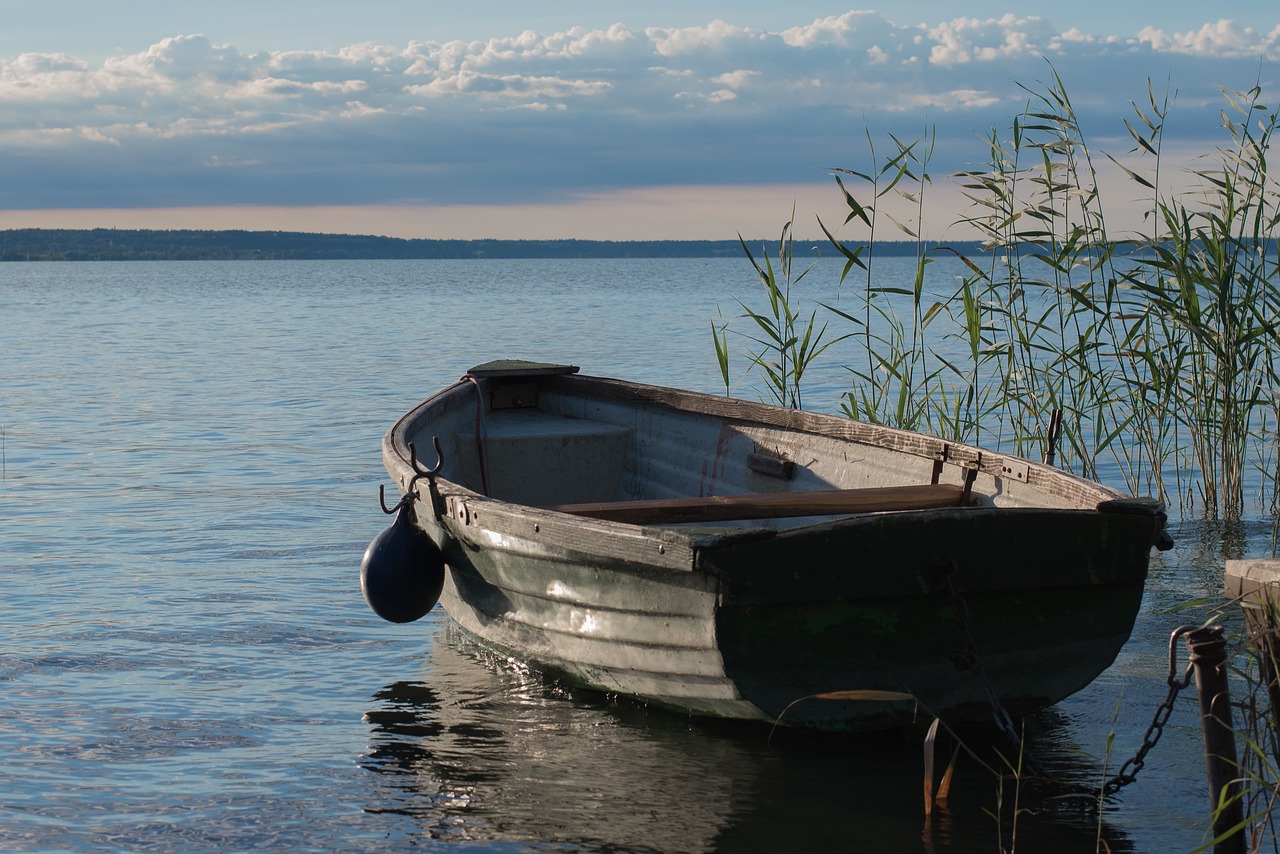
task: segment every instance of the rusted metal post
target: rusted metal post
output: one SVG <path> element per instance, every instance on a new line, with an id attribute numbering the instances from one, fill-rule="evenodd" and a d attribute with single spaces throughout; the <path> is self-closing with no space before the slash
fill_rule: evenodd
<path id="1" fill-rule="evenodd" d="M 1222 626 L 1206 626 L 1186 634 L 1198 694 L 1215 839 L 1243 823 L 1242 794 L 1227 681 L 1226 642 Z M 1215 845 L 1215 854 L 1243 854 L 1245 835 L 1238 829 Z"/>

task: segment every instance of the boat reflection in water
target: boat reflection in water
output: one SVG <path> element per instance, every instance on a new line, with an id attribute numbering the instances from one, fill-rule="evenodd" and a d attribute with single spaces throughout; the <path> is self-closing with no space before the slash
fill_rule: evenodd
<path id="1" fill-rule="evenodd" d="M 995 781 L 971 762 L 960 764 L 948 811 L 926 827 L 921 806 L 921 751 L 919 735 L 829 736 L 743 723 L 695 719 L 588 692 L 573 692 L 475 646 L 440 618 L 423 681 L 392 683 L 375 694 L 365 720 L 371 725 L 370 747 L 360 764 L 378 774 L 376 798 L 367 811 L 404 817 L 394 841 L 432 839 L 537 844 L 538 850 L 681 851 L 778 851 L 800 844 L 829 850 L 992 851 L 1012 832 L 1011 816 L 997 826 Z M 1018 848 L 1043 852 L 1094 850 L 1098 815 L 1091 809 L 1056 807 L 1018 817 Z M 1063 750 L 1050 759 L 1085 779 L 1096 773 Z M 1111 851 L 1133 850 L 1127 839 L 1102 828 Z M 1005 798 L 1011 810 L 1015 786 L 1007 782 Z"/>

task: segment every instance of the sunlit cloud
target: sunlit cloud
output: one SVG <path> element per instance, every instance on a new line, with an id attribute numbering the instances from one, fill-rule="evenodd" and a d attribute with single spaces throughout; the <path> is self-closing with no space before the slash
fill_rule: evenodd
<path id="1" fill-rule="evenodd" d="M 1207 23 L 1197 30 L 1180 33 L 1167 33 L 1161 29 L 1153 27 L 1143 28 L 1138 34 L 1139 41 L 1150 45 L 1154 51 L 1184 54 L 1213 58 L 1241 58 L 1259 60 L 1280 60 L 1280 24 L 1267 33 L 1260 33 L 1249 27 L 1242 27 L 1230 20 L 1220 20 L 1212 23 Z"/>
<path id="2" fill-rule="evenodd" d="M 65 53 L 27 53 L 0 60 L 0 165 L 11 178 L 0 189 L 0 205 L 10 210 L 269 206 L 296 211 L 312 205 L 347 211 L 363 205 L 571 205 L 588 195 L 637 193 L 652 187 L 825 184 L 826 168 L 865 158 L 865 133 L 937 131 L 937 173 L 964 168 L 987 129 L 1007 127 L 1039 80 L 1062 77 L 1080 117 L 1100 139 L 1124 140 L 1121 120 L 1152 79 L 1177 91 L 1176 108 L 1207 117 L 1170 124 L 1170 143 L 1210 138 L 1220 87 L 1277 86 L 1280 26 L 1264 31 L 1221 20 L 1176 33 L 1152 25 L 1127 37 L 1060 28 L 1039 17 L 1014 14 L 907 24 L 875 11 L 850 11 L 770 32 L 719 19 L 696 27 L 579 27 L 463 41 L 352 44 L 331 50 L 245 51 L 200 34 L 173 35 L 137 52 L 92 63 Z"/>

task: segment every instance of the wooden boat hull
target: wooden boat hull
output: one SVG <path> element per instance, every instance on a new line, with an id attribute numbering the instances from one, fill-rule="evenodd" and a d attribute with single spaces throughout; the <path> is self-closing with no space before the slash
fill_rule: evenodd
<path id="1" fill-rule="evenodd" d="M 1084 687 L 1111 663 L 1128 637 L 1142 597 L 1150 548 L 1163 536 L 1163 513 L 1158 503 L 1132 499 L 1053 469 L 914 434 L 722 398 L 586 377 L 550 376 L 517 384 L 525 400 L 509 411 L 494 407 L 515 381 L 501 377 L 461 383 L 424 402 L 399 421 L 384 440 L 384 461 L 402 489 L 414 492 L 417 522 L 442 549 L 448 568 L 440 603 L 463 630 L 493 648 L 579 685 L 699 714 L 847 731 L 899 726 L 933 713 L 951 722 L 990 718 L 993 695 L 1014 714 L 1048 705 Z M 709 524 L 639 525 L 575 516 L 547 508 L 561 503 L 927 483 L 934 477 L 943 483 L 971 480 L 973 506 Z M 434 481 L 416 475 L 409 448 L 429 447 L 431 437 L 443 441 L 444 466 Z M 915 700 L 804 700 L 817 694 L 858 690 L 908 692 Z M 793 469 L 748 464 L 744 461 L 763 452 L 795 464 Z"/>

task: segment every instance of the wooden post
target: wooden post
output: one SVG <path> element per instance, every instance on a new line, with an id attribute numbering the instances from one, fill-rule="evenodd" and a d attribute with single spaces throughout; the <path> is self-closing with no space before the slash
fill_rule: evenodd
<path id="1" fill-rule="evenodd" d="M 1242 609 L 1250 647 L 1258 663 L 1260 679 L 1265 686 L 1269 702 L 1269 721 L 1280 744 L 1280 560 L 1272 559 L 1226 560 L 1225 591 L 1228 597 L 1239 602 Z"/>
<path id="2" fill-rule="evenodd" d="M 1230 560 L 1226 562 L 1225 591 L 1228 598 L 1239 601 L 1243 611 L 1251 647 L 1258 662 L 1260 677 L 1267 689 L 1270 707 L 1270 721 L 1280 744 L 1280 646 L 1280 559 L 1255 559 L 1251 560 Z"/>

